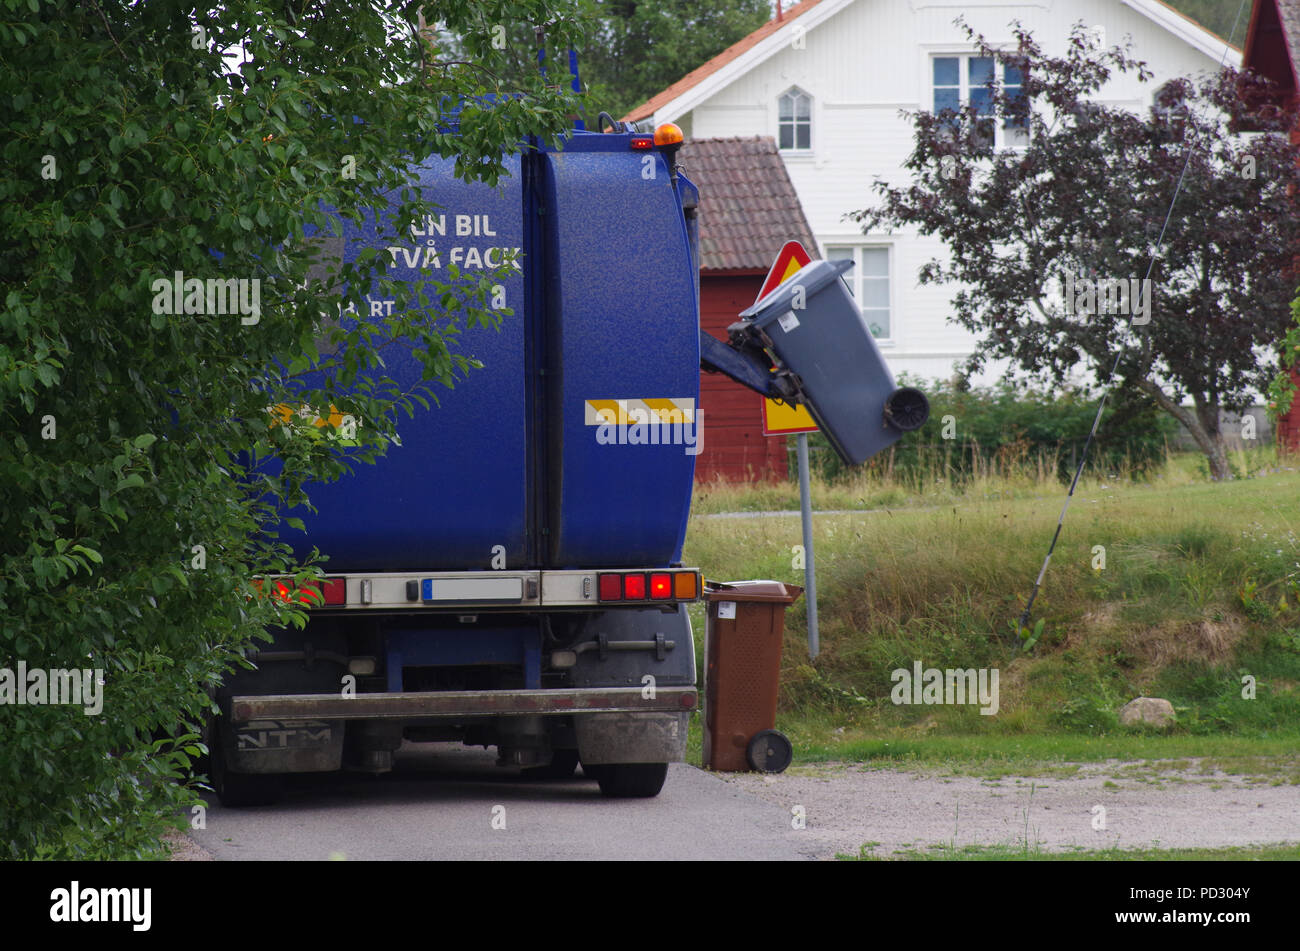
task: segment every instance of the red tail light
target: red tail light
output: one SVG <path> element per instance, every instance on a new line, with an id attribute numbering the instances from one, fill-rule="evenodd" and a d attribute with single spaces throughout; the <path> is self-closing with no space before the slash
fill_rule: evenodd
<path id="1" fill-rule="evenodd" d="M 311 606 L 346 605 L 346 580 L 341 577 L 323 579 L 319 583 L 312 581 L 305 582 L 296 588 L 292 578 L 271 579 L 270 595 L 284 602 L 296 601 Z M 254 585 L 259 592 L 263 591 L 263 579 L 254 579 Z"/>
<path id="2" fill-rule="evenodd" d="M 599 600 L 604 601 L 616 601 L 622 599 L 622 576 L 618 574 L 600 574 L 599 579 Z"/>
<path id="3" fill-rule="evenodd" d="M 626 600 L 646 600 L 646 579 L 644 574 L 629 574 L 624 577 L 624 592 Z"/>
<path id="4" fill-rule="evenodd" d="M 320 587 L 325 605 L 341 605 L 346 604 L 346 582 L 344 578 L 327 578 L 322 581 Z"/>
<path id="5" fill-rule="evenodd" d="M 598 577 L 598 593 L 600 602 L 669 601 L 695 601 L 699 596 L 700 586 L 698 573 L 694 571 L 651 572 L 639 572 L 600 573 Z"/>

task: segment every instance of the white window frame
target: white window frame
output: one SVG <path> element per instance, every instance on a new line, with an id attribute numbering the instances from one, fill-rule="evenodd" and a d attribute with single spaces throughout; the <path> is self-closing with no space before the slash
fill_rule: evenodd
<path id="1" fill-rule="evenodd" d="M 775 137 L 779 152 L 784 155 L 795 156 L 811 155 L 815 149 L 816 109 L 816 99 L 811 93 L 797 85 L 791 85 L 776 96 L 775 121 L 776 119 Z M 800 121 L 797 117 L 792 115 L 791 121 L 793 146 L 787 148 L 781 147 L 781 134 L 783 122 L 781 118 L 781 100 L 790 95 L 804 96 L 808 103 L 808 144 L 807 148 L 798 148 L 797 143 L 798 139 L 797 132 Z"/>
<path id="2" fill-rule="evenodd" d="M 895 273 L 895 244 L 891 242 L 869 241 L 857 241 L 850 238 L 843 239 L 827 238 L 822 241 L 826 259 L 831 260 L 831 250 L 846 249 L 852 250 L 854 266 L 845 276 L 855 300 L 861 308 L 860 295 L 865 273 L 863 252 L 869 250 L 884 250 L 886 254 L 886 274 L 888 301 L 889 323 L 886 336 L 873 337 L 877 344 L 889 346 L 896 345 L 898 338 L 898 314 Z M 869 330 L 871 322 L 869 316 L 864 313 L 863 318 Z"/>
<path id="3" fill-rule="evenodd" d="M 924 87 L 928 92 L 927 101 L 923 108 L 935 114 L 935 60 L 943 58 L 956 58 L 958 62 L 958 110 L 970 104 L 970 60 L 978 58 L 993 58 L 995 74 L 999 74 L 999 83 L 1005 86 L 1005 66 L 997 62 L 996 57 L 986 57 L 978 51 L 968 49 L 932 49 L 924 62 L 926 71 Z M 1008 144 L 1005 122 L 993 116 L 994 134 L 994 149 L 998 151 L 1022 151 L 1028 147 L 1028 141 Z M 1027 127 L 1023 133 L 1026 137 L 1031 133 Z"/>

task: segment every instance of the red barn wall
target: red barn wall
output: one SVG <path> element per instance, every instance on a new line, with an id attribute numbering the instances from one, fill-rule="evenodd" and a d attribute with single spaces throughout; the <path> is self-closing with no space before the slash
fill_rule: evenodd
<path id="1" fill-rule="evenodd" d="M 1295 453 L 1300 454 L 1300 391 L 1293 399 L 1292 405 L 1288 413 L 1278 419 L 1277 426 L 1277 443 L 1280 454 Z M 1300 364 L 1292 368 L 1291 375 L 1293 384 L 1300 390 Z"/>
<path id="2" fill-rule="evenodd" d="M 761 397 L 721 374 L 702 371 L 700 401 L 703 426 L 703 448 L 696 461 L 696 481 L 777 481 L 787 478 L 787 457 L 784 437 L 764 437 L 762 430 Z M 753 304 L 765 277 L 763 273 L 720 273 L 704 271 L 701 275 L 701 328 L 723 342 L 727 342 L 726 328 L 737 319 L 739 313 Z"/>
<path id="3" fill-rule="evenodd" d="M 1292 98 L 1295 94 L 1295 77 L 1286 38 L 1274 0 L 1255 0 L 1252 16 L 1248 31 L 1243 65 L 1264 75 L 1279 84 L 1279 93 Z M 1288 413 L 1277 420 L 1276 439 L 1279 454 L 1300 453 L 1300 394 L 1297 394 Z M 1290 140 L 1293 145 L 1300 145 L 1300 126 L 1291 130 Z M 1295 365 L 1291 372 L 1293 382 L 1300 388 L 1300 365 Z"/>

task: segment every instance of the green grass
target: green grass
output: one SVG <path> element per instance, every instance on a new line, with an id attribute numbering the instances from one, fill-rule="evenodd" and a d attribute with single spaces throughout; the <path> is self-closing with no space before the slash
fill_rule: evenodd
<path id="1" fill-rule="evenodd" d="M 1028 846 L 1012 844 L 955 846 L 947 843 L 938 843 L 926 849 L 901 849 L 885 855 L 878 852 L 879 843 L 867 843 L 862 846 L 858 855 L 837 854 L 836 859 L 855 861 L 885 861 L 892 860 L 915 861 L 1295 861 L 1300 860 L 1300 846 L 1283 844 L 1242 847 L 1161 849 L 1157 848 L 1087 850 L 1079 848 L 1058 852 L 1043 851 L 1038 845 Z"/>
<path id="2" fill-rule="evenodd" d="M 1150 482 L 1083 482 L 1076 494 L 1033 613 L 1045 626 L 1033 651 L 1021 650 L 1014 628 L 1054 531 L 1066 490 L 1052 479 L 1034 480 L 1025 472 L 903 496 L 887 510 L 816 516 L 815 533 L 822 652 L 814 664 L 808 658 L 803 598 L 787 614 L 778 726 L 795 740 L 798 763 L 851 758 L 859 761 L 1044 765 L 1103 759 L 1242 755 L 1273 758 L 1296 748 L 1300 720 L 1300 472 L 1258 452 L 1241 455 L 1237 465 L 1253 477 L 1219 484 L 1204 481 L 1198 456 L 1177 456 Z M 749 489 L 704 487 L 689 528 L 684 559 L 717 580 L 768 578 L 803 584 L 803 572 L 792 564 L 801 533 L 799 517 L 704 518 L 710 511 L 797 507 L 789 487 Z M 1000 711 L 983 717 L 974 706 L 894 705 L 890 672 L 916 661 L 930 668 L 997 668 L 1000 675 Z M 1115 713 L 1124 702 L 1140 695 L 1165 697 L 1176 707 L 1177 724 L 1165 734 L 1119 728 Z M 870 507 L 884 495 L 907 487 L 863 480 L 857 485 L 814 487 L 819 507 Z M 692 607 L 701 668 L 704 610 Z M 1244 697 L 1245 677 L 1254 677 L 1255 699 Z M 699 756 L 698 725 L 690 749 Z"/>
<path id="3" fill-rule="evenodd" d="M 939 506 L 956 502 L 1063 497 L 1066 488 L 1055 476 L 1054 459 L 1002 465 L 993 462 L 970 479 L 960 481 L 938 467 L 912 472 L 875 473 L 860 468 L 848 479 L 829 481 L 814 476 L 811 487 L 813 509 L 824 511 L 850 510 L 858 511 Z M 799 490 L 793 461 L 788 482 L 744 484 L 719 481 L 697 484 L 692 502 L 692 515 L 700 516 L 732 512 L 799 511 Z M 1169 454 L 1163 467 L 1145 482 L 1153 487 L 1166 488 L 1206 483 L 1208 470 L 1202 456 L 1194 453 Z M 1272 446 L 1228 453 L 1235 472 L 1251 476 L 1278 468 L 1277 456 Z M 1094 490 L 1128 482 L 1127 473 L 1117 473 L 1115 478 L 1097 478 L 1087 474 L 1080 482 L 1079 491 Z"/>

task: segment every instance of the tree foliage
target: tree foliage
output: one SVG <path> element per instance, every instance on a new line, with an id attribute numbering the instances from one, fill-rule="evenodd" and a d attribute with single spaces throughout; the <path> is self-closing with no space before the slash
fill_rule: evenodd
<path id="1" fill-rule="evenodd" d="M 1127 73 L 1149 82 L 1150 72 L 1123 48 L 1098 49 L 1081 24 L 1075 27 L 1064 55 L 1050 56 L 1017 24 L 1015 49 L 995 50 L 967 27 L 978 49 L 1024 76 L 1020 89 L 989 83 L 990 110 L 914 114 L 915 146 L 906 164 L 913 182 L 901 188 L 877 181 L 880 205 L 853 215 L 867 228 L 909 226 L 943 239 L 950 257 L 929 262 L 918 276 L 922 283 L 958 283 L 951 319 L 982 337 L 966 369 L 975 372 L 992 359 L 1008 359 L 1015 369 L 1056 385 L 1083 371 L 1100 388 L 1115 365 L 1117 386 L 1140 390 L 1187 427 L 1207 457 L 1214 478 L 1230 478 L 1219 422 L 1219 408 L 1241 409 L 1266 389 L 1277 372 L 1296 284 L 1292 261 L 1300 236 L 1296 156 L 1287 135 L 1295 116 L 1279 107 L 1256 112 L 1251 135 L 1234 134 L 1250 106 L 1262 101 L 1263 81 L 1228 70 L 1209 78 L 1174 80 L 1161 86 L 1146 116 L 1100 101 L 1097 94 L 1111 77 Z M 1029 123 L 1029 143 L 1021 149 L 997 149 L 987 132 L 991 121 Z M 1153 294 L 1129 299 L 1129 287 L 1149 277 Z"/>
<path id="2" fill-rule="evenodd" d="M 685 0 L 581 0 L 578 15 L 587 39 L 574 48 L 578 54 L 580 76 L 595 109 L 605 111 L 617 118 L 666 88 L 767 21 L 773 14 L 768 0 L 720 0 L 706 4 Z M 520 79 L 538 70 L 537 51 L 543 48 L 551 82 L 568 82 L 568 49 L 544 23 L 519 22 L 503 24 L 484 14 L 475 33 L 492 37 L 509 62 L 506 75 Z M 462 44 L 453 30 L 442 38 L 446 55 L 458 57 Z"/>
<path id="3" fill-rule="evenodd" d="M 173 782 L 192 761 L 210 684 L 272 626 L 304 623 L 303 606 L 260 597 L 253 576 L 314 573 L 266 530 L 312 481 L 326 481 L 385 452 L 401 415 L 425 411 L 431 398 L 473 366 L 455 347 L 456 330 L 498 319 L 485 305 L 483 284 L 450 273 L 421 287 L 384 281 L 384 260 L 368 255 L 318 282 L 313 240 L 395 205 L 394 232 L 436 208 L 410 186 L 409 164 L 432 153 L 456 158 L 458 175 L 491 182 L 502 172 L 502 154 L 534 135 L 553 138 L 576 108 L 572 96 L 534 80 L 502 86 L 502 55 L 472 29 L 483 15 L 501 22 L 551 21 L 565 42 L 582 43 L 566 0 L 443 0 L 437 15 L 467 37 L 465 62 L 435 66 L 415 29 L 419 4 L 227 0 L 213 7 L 174 2 L 0 0 L 0 91 L 4 177 L 0 184 L 0 499 L 0 668 L 102 670 L 102 711 L 69 705 L 0 705 L 0 855 L 86 857 L 152 854 L 161 820 L 194 803 L 194 790 Z M 260 283 L 260 309 L 236 314 L 170 313 L 155 288 L 177 275 Z M 382 371 L 382 348 L 401 339 L 424 359 L 425 382 L 402 393 Z M 334 319 L 349 302 L 361 308 L 374 280 L 397 304 L 391 317 L 361 324 Z M 331 407 L 358 422 L 353 435 L 267 414 L 275 406 L 301 407 L 312 417 Z"/>
<path id="4" fill-rule="evenodd" d="M 917 479 L 942 478 L 958 485 L 988 473 L 1051 472 L 1065 485 L 1074 477 L 1079 456 L 1096 415 L 1096 399 L 1073 388 L 1053 393 L 1004 383 L 991 387 L 972 387 L 960 376 L 954 380 L 913 381 L 927 394 L 931 416 L 922 428 L 860 467 L 848 467 L 831 451 L 822 433 L 810 435 L 810 445 L 828 447 L 818 455 L 817 470 L 826 478 L 854 478 L 864 471 Z M 1100 478 L 1144 478 L 1163 463 L 1177 424 L 1141 393 L 1120 393 L 1111 408 L 1106 424 L 1090 448 L 1087 473 Z"/>
<path id="5" fill-rule="evenodd" d="M 599 13 L 598 22 L 587 45 L 584 68 L 588 71 L 594 101 L 617 117 L 655 95 L 759 27 L 772 16 L 769 0 L 722 0 L 705 4 L 688 0 L 605 0 L 596 4 Z"/>

